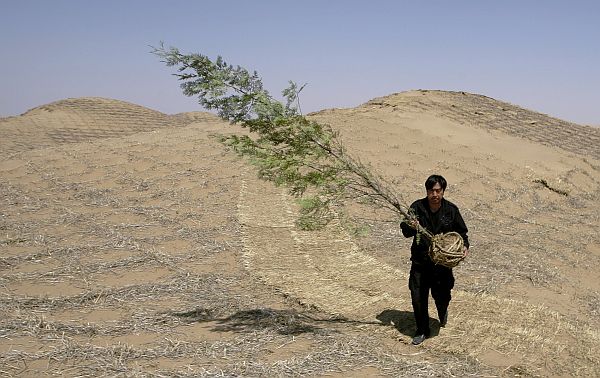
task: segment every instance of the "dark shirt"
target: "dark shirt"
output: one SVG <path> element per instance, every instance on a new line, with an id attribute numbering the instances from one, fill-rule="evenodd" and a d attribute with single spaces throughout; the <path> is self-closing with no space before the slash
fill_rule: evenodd
<path id="1" fill-rule="evenodd" d="M 465 247 L 469 248 L 469 243 L 467 234 L 468 230 L 457 206 L 449 201 L 442 199 L 441 206 L 436 212 L 431 212 L 427 198 L 426 197 L 416 201 L 410 206 L 419 221 L 420 225 L 429 231 L 433 234 L 445 233 L 453 231 L 459 233 L 463 238 Z M 411 261 L 422 264 L 433 264 L 428 254 L 430 242 L 425 236 L 421 236 L 417 242 L 416 236 L 413 240 L 411 248 Z M 401 226 L 402 232 L 405 237 L 414 237 L 418 232 L 402 221 Z"/>

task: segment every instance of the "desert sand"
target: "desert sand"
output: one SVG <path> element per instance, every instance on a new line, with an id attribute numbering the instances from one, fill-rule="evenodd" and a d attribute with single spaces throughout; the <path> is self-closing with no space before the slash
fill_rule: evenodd
<path id="1" fill-rule="evenodd" d="M 308 117 L 335 127 L 351 152 L 386 178 L 407 203 L 424 196 L 423 182 L 432 172 L 444 175 L 449 183 L 445 197 L 458 205 L 470 229 L 470 257 L 455 268 L 456 283 L 447 326 L 440 330 L 433 305 L 430 310 L 433 336 L 417 347 L 410 345 L 414 329 L 408 286 L 410 240 L 402 237 L 395 215 L 352 203 L 323 231 L 303 231 L 295 226 L 297 204 L 285 189 L 257 179 L 254 167 L 218 142 L 217 135 L 240 130 L 204 112 L 169 115 L 126 102 L 100 98 L 67 99 L 35 108 L 20 116 L 0 119 L 0 376 L 10 376 L 352 376 L 600 376 L 600 202 L 600 129 L 570 123 L 483 96 L 468 93 L 418 90 L 374 99 L 356 108 L 323 110 Z"/>

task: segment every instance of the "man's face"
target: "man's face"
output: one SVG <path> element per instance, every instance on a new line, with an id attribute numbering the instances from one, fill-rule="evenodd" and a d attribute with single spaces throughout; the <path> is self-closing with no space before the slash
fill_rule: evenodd
<path id="1" fill-rule="evenodd" d="M 444 195 L 444 191 L 439 183 L 436 183 L 432 188 L 427 190 L 427 196 L 430 206 L 436 206 L 436 207 L 441 204 L 441 201 Z"/>

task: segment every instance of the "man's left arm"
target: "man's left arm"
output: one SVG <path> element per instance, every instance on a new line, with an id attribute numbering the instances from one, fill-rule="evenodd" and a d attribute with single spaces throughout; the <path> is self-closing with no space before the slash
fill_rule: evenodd
<path id="1" fill-rule="evenodd" d="M 463 239 L 464 243 L 465 251 L 465 256 L 468 252 L 469 246 L 470 246 L 468 236 L 468 229 L 464 221 L 460 212 L 457 207 L 456 212 L 454 226 L 454 231 L 460 234 Z"/>

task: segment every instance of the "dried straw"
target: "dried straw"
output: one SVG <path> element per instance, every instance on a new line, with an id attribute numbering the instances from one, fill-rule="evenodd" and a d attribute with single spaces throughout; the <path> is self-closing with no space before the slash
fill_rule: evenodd
<path id="1" fill-rule="evenodd" d="M 443 234 L 438 234 L 433 236 L 430 245 L 429 254 L 434 263 L 451 268 L 456 267 L 465 258 L 464 247 L 464 242 L 462 236 L 455 232 L 450 232 Z"/>

